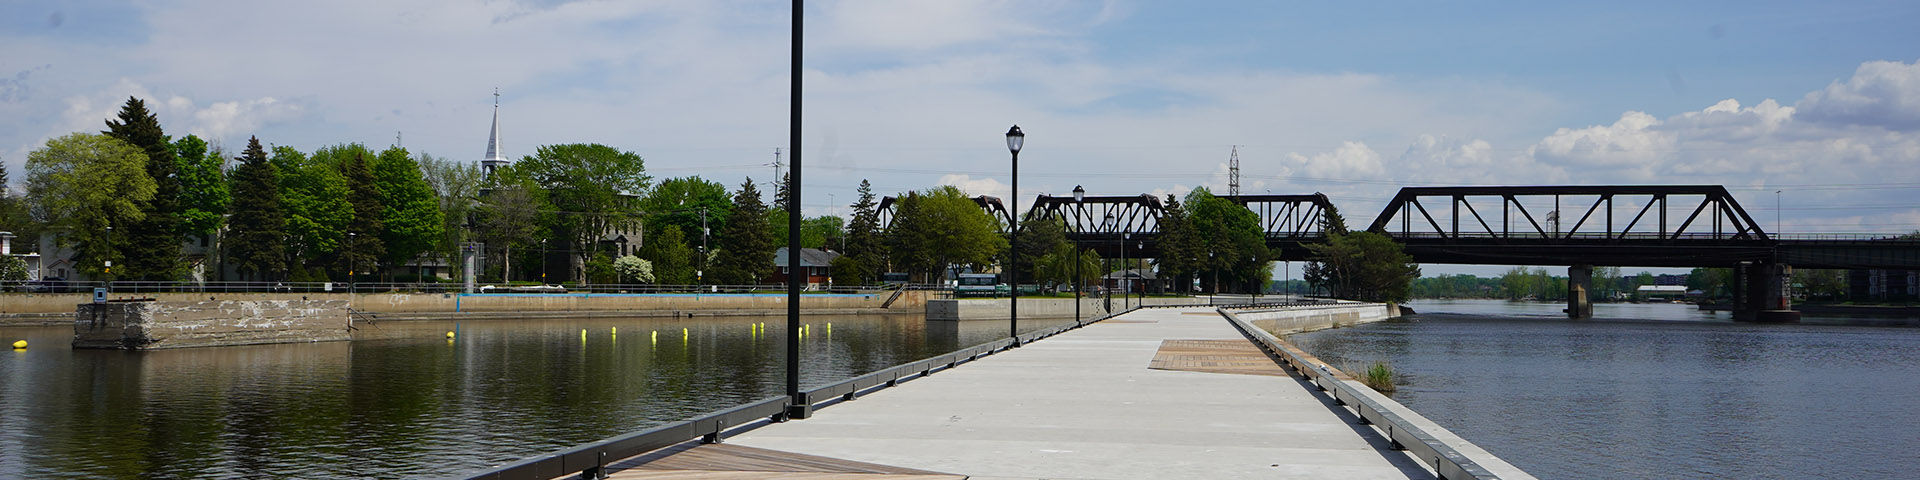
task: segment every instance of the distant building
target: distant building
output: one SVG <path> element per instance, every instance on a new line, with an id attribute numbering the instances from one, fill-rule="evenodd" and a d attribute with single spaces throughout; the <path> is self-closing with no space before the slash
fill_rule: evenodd
<path id="1" fill-rule="evenodd" d="M 1687 285 L 1689 278 L 1689 274 L 1662 274 L 1654 277 L 1654 285 L 1668 286 L 1677 285 Z"/>
<path id="2" fill-rule="evenodd" d="M 1861 269 L 1848 271 L 1848 293 L 1850 298 L 1862 300 L 1904 300 L 1920 297 L 1920 271 L 1908 270 Z"/>
<path id="3" fill-rule="evenodd" d="M 1118 272 L 1112 272 L 1102 277 L 1101 283 L 1104 288 L 1121 293 L 1162 293 L 1165 288 L 1153 271 L 1142 269 L 1130 269 Z"/>
<path id="4" fill-rule="evenodd" d="M 831 263 L 842 254 L 811 248 L 802 248 L 800 259 L 801 268 L 805 276 L 803 282 L 809 290 L 816 289 L 822 285 L 831 285 Z M 775 270 L 761 283 L 785 285 L 789 277 L 789 259 L 787 246 L 776 250 L 774 260 Z"/>
<path id="5" fill-rule="evenodd" d="M 1670 300 L 1685 298 L 1689 293 L 1684 285 L 1642 285 L 1637 288 L 1635 293 L 1636 297 L 1652 300 Z"/>

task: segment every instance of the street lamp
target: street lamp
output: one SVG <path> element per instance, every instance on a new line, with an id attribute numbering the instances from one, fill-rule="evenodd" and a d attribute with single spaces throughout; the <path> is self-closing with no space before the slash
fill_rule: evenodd
<path id="1" fill-rule="evenodd" d="M 1127 259 L 1127 244 L 1130 240 L 1130 233 L 1123 233 L 1121 238 L 1120 247 L 1122 259 L 1122 271 L 1120 279 L 1121 291 L 1123 295 L 1123 309 L 1127 307 L 1131 292 L 1131 266 Z"/>
<path id="2" fill-rule="evenodd" d="M 349 268 L 349 305 L 351 305 L 356 288 L 356 283 L 355 275 L 357 272 L 357 255 L 349 254 L 348 258 Z M 358 247 L 357 242 L 357 233 L 353 232 L 348 232 L 348 249 L 357 251 Z"/>
<path id="3" fill-rule="evenodd" d="M 1080 237 L 1076 234 L 1072 260 L 1074 267 L 1074 302 L 1076 323 L 1082 320 L 1081 312 L 1082 292 L 1081 258 L 1079 246 Z M 1084 202 L 1085 191 L 1082 186 L 1077 185 L 1073 190 L 1073 198 L 1078 206 Z"/>
<path id="4" fill-rule="evenodd" d="M 106 232 L 103 251 L 103 279 L 105 282 L 107 290 L 111 293 L 112 283 L 112 276 L 111 272 L 112 262 L 111 260 L 113 248 L 111 244 L 111 236 L 113 229 L 112 224 L 106 225 Z"/>
<path id="5" fill-rule="evenodd" d="M 1018 155 L 1024 144 L 1024 134 L 1018 126 L 1014 124 L 1006 134 L 1007 146 L 1011 153 L 1011 214 L 1009 278 L 1011 285 L 1010 320 L 1010 335 L 1014 347 L 1020 346 L 1017 324 L 1017 314 L 1019 287 L 1018 280 L 1018 235 L 1019 231 L 1018 186 Z"/>

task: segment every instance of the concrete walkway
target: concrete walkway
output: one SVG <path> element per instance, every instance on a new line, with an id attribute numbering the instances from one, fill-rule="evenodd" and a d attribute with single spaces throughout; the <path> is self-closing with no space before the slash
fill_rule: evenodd
<path id="1" fill-rule="evenodd" d="M 969 476 L 976 479 L 1055 478 L 1075 479 L 1258 478 L 1432 478 L 1431 473 L 1351 422 L 1351 417 L 1313 396 L 1301 382 L 1285 377 L 1147 369 L 1164 340 L 1246 340 L 1211 308 L 1145 309 L 1057 336 L 821 410 L 810 419 L 766 426 L 726 440 L 731 444 Z"/>

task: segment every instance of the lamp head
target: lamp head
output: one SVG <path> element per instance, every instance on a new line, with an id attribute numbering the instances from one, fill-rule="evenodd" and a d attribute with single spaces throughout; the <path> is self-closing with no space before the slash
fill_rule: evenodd
<path id="1" fill-rule="evenodd" d="M 1080 202 L 1084 200 L 1085 192 L 1084 187 L 1077 185 L 1073 190 L 1073 197 L 1076 202 Z"/>
<path id="2" fill-rule="evenodd" d="M 1018 154 L 1023 147 L 1024 139 L 1024 134 L 1018 126 L 1014 125 L 1006 134 L 1008 148 L 1013 153 Z"/>

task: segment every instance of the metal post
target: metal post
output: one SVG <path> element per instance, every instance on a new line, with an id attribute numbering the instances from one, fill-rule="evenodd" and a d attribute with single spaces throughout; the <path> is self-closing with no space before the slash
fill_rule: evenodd
<path id="1" fill-rule="evenodd" d="M 1012 225 L 1010 231 L 1010 246 L 1009 281 L 1011 285 L 1010 320 L 1010 334 L 1013 346 L 1018 347 L 1021 343 L 1018 337 L 1017 316 L 1019 292 L 1018 275 L 1018 264 L 1019 250 L 1018 237 L 1019 233 L 1018 184 L 1018 149 L 1012 152 L 1011 195 L 1011 211 Z"/>
<path id="2" fill-rule="evenodd" d="M 789 398 L 788 418 L 804 419 L 810 416 L 811 406 L 803 402 L 799 388 L 800 374 L 799 370 L 800 298 L 799 282 L 800 264 L 800 253 L 796 247 L 800 244 L 801 219 L 799 205 L 801 193 L 802 157 L 801 152 L 802 58 L 803 0 L 793 0 L 792 7 L 791 73 L 789 148 L 792 162 L 788 201 L 789 245 L 787 350 L 786 355 L 786 385 Z"/>
<path id="3" fill-rule="evenodd" d="M 1121 293 L 1123 294 L 1123 309 L 1127 308 L 1130 297 L 1130 266 L 1127 260 L 1126 244 L 1130 239 L 1130 233 L 1123 233 L 1120 245 L 1122 260 L 1122 274 L 1120 280 Z"/>

